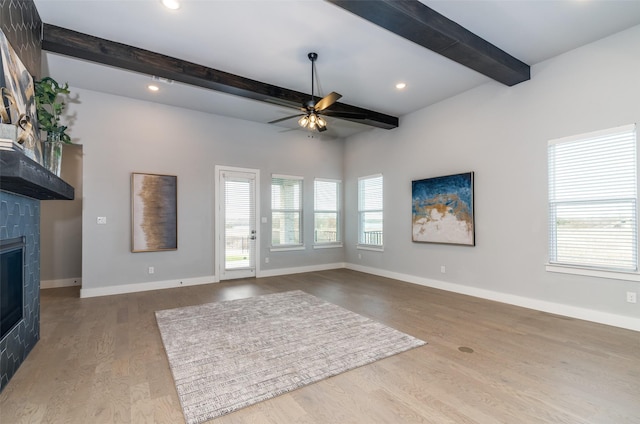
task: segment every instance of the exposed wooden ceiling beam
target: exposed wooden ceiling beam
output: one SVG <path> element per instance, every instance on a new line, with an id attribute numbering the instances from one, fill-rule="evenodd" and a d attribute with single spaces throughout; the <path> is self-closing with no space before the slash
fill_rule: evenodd
<path id="1" fill-rule="evenodd" d="M 511 86 L 530 79 L 530 67 L 497 47 L 417 0 L 326 0 L 360 17 L 418 44 L 502 83 Z"/>
<path id="2" fill-rule="evenodd" d="M 309 99 L 309 94 L 299 92 L 253 80 L 179 59 L 131 46 L 107 40 L 45 23 L 43 27 L 43 35 L 42 48 L 48 51 L 141 73 L 165 78 L 192 85 L 256 100 L 293 108 L 298 108 Z M 366 119 L 352 119 L 352 121 L 379 128 L 390 129 L 398 127 L 398 118 L 393 116 L 341 103 L 335 103 L 330 109 L 331 111 L 367 115 Z"/>

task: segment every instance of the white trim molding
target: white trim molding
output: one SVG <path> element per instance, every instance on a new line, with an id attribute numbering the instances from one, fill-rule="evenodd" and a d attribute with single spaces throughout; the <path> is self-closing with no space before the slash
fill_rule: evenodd
<path id="1" fill-rule="evenodd" d="M 258 278 L 270 277 L 345 268 L 370 274 L 398 280 L 433 288 L 471 296 L 563 316 L 604 324 L 636 331 L 640 331 L 640 318 L 621 315 L 515 295 L 432 279 L 348 263 L 331 263 L 316 265 L 266 270 L 259 271 Z M 205 276 L 199 277 L 104 287 L 89 289 L 81 289 L 80 294 L 81 298 L 113 295 L 179 287 L 218 283 L 219 279 L 215 276 Z"/>
<path id="2" fill-rule="evenodd" d="M 105 296 L 130 293 L 171 288 L 190 286 L 201 285 L 220 282 L 217 276 L 207 276 L 179 279 L 151 282 L 138 283 L 112 286 L 82 289 L 80 291 L 80 297 L 83 298 Z"/>
<path id="3" fill-rule="evenodd" d="M 346 268 L 346 263 L 329 263 L 331 264 L 311 265 L 313 266 L 296 267 L 266 270 L 262 270 L 258 276 L 260 278 L 302 273 L 309 272 L 323 271 L 326 270 Z"/>
<path id="4" fill-rule="evenodd" d="M 459 284 L 451 283 L 405 274 L 347 263 L 345 267 L 349 269 L 429 287 L 495 301 L 563 316 L 604 324 L 636 331 L 640 331 L 640 318 L 626 316 L 563 304 L 504 293 Z"/>
<path id="5" fill-rule="evenodd" d="M 76 278 L 72 278 L 49 280 L 40 280 L 40 289 L 46 289 L 67 287 L 78 286 L 82 286 L 82 279 L 78 277 Z"/>
<path id="6" fill-rule="evenodd" d="M 640 274 L 638 273 L 614 271 L 591 269 L 551 264 L 547 264 L 545 268 L 547 272 L 552 272 L 587 276 L 605 278 L 630 281 L 640 282 Z"/>
<path id="7" fill-rule="evenodd" d="M 306 250 L 306 246 L 304 245 L 296 245 L 294 246 L 292 245 L 288 247 L 286 246 L 279 247 L 275 247 L 271 246 L 270 248 L 270 252 L 278 252 L 295 251 L 299 251 Z"/>

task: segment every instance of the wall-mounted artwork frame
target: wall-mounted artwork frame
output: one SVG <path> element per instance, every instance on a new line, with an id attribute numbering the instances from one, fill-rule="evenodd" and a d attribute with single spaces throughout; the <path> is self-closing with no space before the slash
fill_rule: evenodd
<path id="1" fill-rule="evenodd" d="M 132 231 L 131 252 L 145 252 L 177 250 L 177 176 L 139 173 L 132 173 L 131 178 Z"/>
<path id="2" fill-rule="evenodd" d="M 418 242 L 451 244 L 475 246 L 474 187 L 474 172 L 458 174 L 412 181 L 412 242 Z"/>

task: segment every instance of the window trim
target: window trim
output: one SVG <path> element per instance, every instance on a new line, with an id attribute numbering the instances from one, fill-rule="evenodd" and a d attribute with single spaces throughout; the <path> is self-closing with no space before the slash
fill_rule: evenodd
<path id="1" fill-rule="evenodd" d="M 306 248 L 304 242 L 304 177 L 300 176 L 287 175 L 283 174 L 271 174 L 271 191 L 270 195 L 273 196 L 273 179 L 277 179 L 300 180 L 300 209 L 273 209 L 273 198 L 271 202 L 271 233 L 273 232 L 274 212 L 297 212 L 299 215 L 299 243 L 273 245 L 273 236 L 270 237 L 270 251 L 280 251 L 303 250 Z"/>
<path id="2" fill-rule="evenodd" d="M 640 244 L 636 243 L 636 266 L 639 268 L 635 270 L 611 269 L 603 267 L 553 262 L 551 260 L 551 253 L 552 249 L 551 242 L 552 233 L 551 212 L 551 202 L 548 194 L 547 199 L 547 226 L 549 239 L 547 241 L 547 261 L 545 265 L 545 270 L 549 272 L 578 275 L 602 278 L 640 282 L 640 264 L 638 260 L 640 257 Z M 635 133 L 635 150 L 636 156 L 635 161 L 636 183 L 635 201 L 636 209 L 636 217 L 638 217 L 638 204 L 640 200 L 639 194 L 638 177 L 639 166 L 638 151 L 638 136 L 636 123 L 565 137 L 549 140 L 547 144 L 547 151 L 553 145 L 578 141 L 580 140 L 600 137 L 628 131 Z M 636 237 L 638 237 L 640 230 L 640 222 L 636 221 Z M 548 190 L 549 188 L 550 169 L 548 160 L 547 179 Z"/>
<path id="3" fill-rule="evenodd" d="M 341 200 L 342 188 L 342 180 L 323 178 L 314 178 L 314 206 L 313 227 L 314 231 L 313 238 L 313 248 L 324 248 L 341 247 L 343 246 L 342 237 L 342 204 Z M 336 213 L 336 241 L 330 242 L 317 242 L 315 237 L 316 229 L 316 215 L 320 213 Z M 320 210 L 316 209 L 316 181 L 334 183 L 337 185 L 336 190 L 336 210 Z"/>
<path id="4" fill-rule="evenodd" d="M 370 175 L 358 177 L 357 193 L 358 209 L 358 214 L 357 241 L 356 248 L 361 250 L 384 251 L 384 178 L 382 173 L 378 173 Z M 382 183 L 381 187 L 382 193 L 382 209 L 378 210 L 365 210 L 361 209 L 360 200 L 360 187 L 361 181 L 375 178 L 382 178 Z M 366 212 L 380 212 L 382 215 L 382 232 L 383 240 L 382 244 L 366 244 L 360 242 L 360 237 L 362 230 L 362 220 L 361 215 Z"/>
<path id="5" fill-rule="evenodd" d="M 640 282 L 640 272 L 630 272 L 594 269 L 565 265 L 561 265 L 550 263 L 545 264 L 545 270 L 548 272 L 577 275 L 595 277 L 631 281 Z"/>

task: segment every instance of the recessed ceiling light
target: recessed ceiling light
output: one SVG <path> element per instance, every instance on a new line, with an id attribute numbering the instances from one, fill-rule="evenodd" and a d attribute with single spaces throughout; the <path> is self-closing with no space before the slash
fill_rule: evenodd
<path id="1" fill-rule="evenodd" d="M 401 90 L 407 87 L 406 83 L 400 82 L 402 83 L 397 83 L 395 87 L 400 90 Z"/>
<path id="2" fill-rule="evenodd" d="M 172 10 L 176 10 L 180 8 L 180 3 L 176 0 L 162 0 L 162 4 L 167 8 Z"/>
<path id="3" fill-rule="evenodd" d="M 159 91 L 159 87 L 155 85 L 148 85 L 148 88 L 149 90 L 154 92 Z"/>

